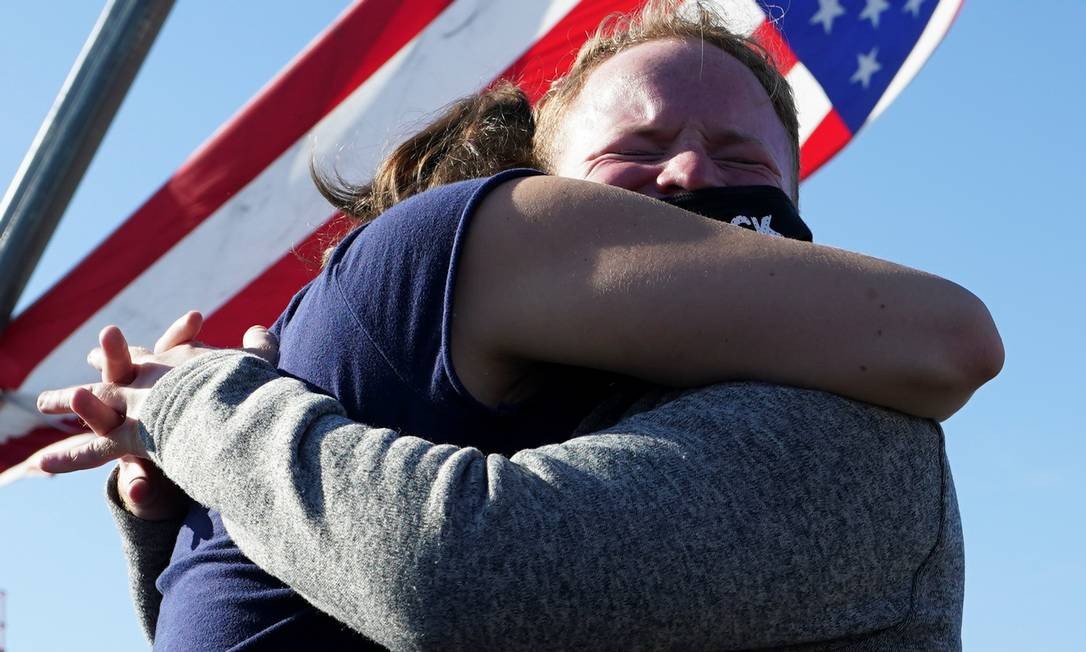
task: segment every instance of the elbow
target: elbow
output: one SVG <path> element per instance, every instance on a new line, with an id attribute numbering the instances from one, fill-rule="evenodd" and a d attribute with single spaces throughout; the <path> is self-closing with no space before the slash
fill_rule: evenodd
<path id="1" fill-rule="evenodd" d="M 980 299 L 962 289 L 968 299 L 961 302 L 958 310 L 949 312 L 950 319 L 942 325 L 942 345 L 936 348 L 939 352 L 939 357 L 929 378 L 929 387 L 940 395 L 939 404 L 933 411 L 933 417 L 941 421 L 948 418 L 960 409 L 979 388 L 1000 373 L 1004 364 L 1005 354 L 1002 340 L 989 311 Z"/>
<path id="2" fill-rule="evenodd" d="M 996 377 L 1001 371 L 1005 362 L 1005 351 L 1002 339 L 985 308 L 985 316 L 987 320 L 987 327 L 977 334 L 978 350 L 969 361 L 969 368 L 972 373 L 967 377 L 974 391 L 982 385 Z"/>
<path id="3" fill-rule="evenodd" d="M 968 307 L 964 309 L 954 330 L 953 345 L 954 350 L 949 356 L 956 368 L 958 388 L 970 395 L 1001 372 L 1004 363 L 1005 353 L 1002 340 L 990 313 L 985 305 L 975 295 L 969 294 L 970 299 Z"/>

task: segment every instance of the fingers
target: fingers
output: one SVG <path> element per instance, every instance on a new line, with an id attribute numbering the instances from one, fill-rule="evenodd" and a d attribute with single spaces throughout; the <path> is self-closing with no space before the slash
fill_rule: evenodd
<path id="1" fill-rule="evenodd" d="M 124 422 L 125 417 L 117 411 L 110 407 L 100 400 L 91 392 L 82 388 L 77 388 L 72 394 L 69 404 L 73 412 L 81 418 L 96 434 L 104 436 L 118 427 Z"/>
<path id="2" fill-rule="evenodd" d="M 162 520 L 176 518 L 183 515 L 188 506 L 188 499 L 179 488 L 164 475 L 160 469 L 147 459 L 127 456 L 120 458 L 117 481 L 118 493 L 126 509 L 135 516 L 148 520 Z"/>
<path id="3" fill-rule="evenodd" d="M 46 473 L 65 473 L 95 468 L 107 462 L 118 458 L 125 453 L 120 444 L 113 439 L 102 437 L 97 437 L 83 444 L 79 444 L 66 450 L 48 453 L 42 456 L 39 465 L 42 471 Z"/>
<path id="4" fill-rule="evenodd" d="M 32 475 L 51 475 L 41 468 L 41 459 L 50 454 L 58 454 L 91 441 L 98 437 L 93 433 L 81 433 L 51 444 L 39 450 L 22 462 L 0 473 L 0 486 L 7 484 L 20 477 Z"/>
<path id="5" fill-rule="evenodd" d="M 111 325 L 104 328 L 99 335 L 100 346 L 89 353 L 87 360 L 90 365 L 102 372 L 102 382 L 110 382 L 124 385 L 130 383 L 138 371 L 136 363 L 142 358 L 153 353 L 146 348 L 129 346 L 121 330 L 116 326 Z M 189 311 L 170 325 L 155 344 L 154 353 L 158 353 L 193 340 L 201 330 L 203 321 L 201 313 L 194 311 Z"/>
<path id="6" fill-rule="evenodd" d="M 100 348 L 92 352 L 92 356 L 95 351 L 101 352 L 98 360 L 101 364 L 90 363 L 101 371 L 103 382 L 111 382 L 126 384 L 135 376 L 136 370 L 133 364 L 127 342 L 121 330 L 117 326 L 112 325 L 104 327 L 99 335 Z"/>
<path id="7" fill-rule="evenodd" d="M 39 464 L 40 469 L 47 473 L 65 473 L 93 468 L 126 455 L 145 456 L 146 452 L 140 439 L 135 421 L 116 413 L 85 388 L 75 388 L 71 400 L 71 409 L 95 431 L 96 436 L 84 443 L 43 454 Z"/>
<path id="8" fill-rule="evenodd" d="M 95 466 L 116 458 L 123 454 L 145 456 L 146 452 L 142 441 L 139 437 L 135 421 L 126 417 L 123 412 L 119 414 L 88 391 L 80 388 L 73 393 L 70 403 L 73 412 L 78 416 L 99 436 L 113 441 L 114 445 L 100 444 L 99 448 L 110 456 L 101 459 Z"/>
<path id="9" fill-rule="evenodd" d="M 273 365 L 277 363 L 279 351 L 278 341 L 276 337 L 264 327 L 257 325 L 249 328 L 243 336 L 242 347 L 248 352 L 258 356 L 264 359 Z"/>
<path id="10" fill-rule="evenodd" d="M 103 383 L 97 383 L 56 390 L 48 390 L 39 394 L 37 401 L 37 409 L 44 414 L 68 414 L 73 412 L 72 403 L 77 394 L 88 393 L 114 411 L 123 414 L 127 411 L 127 401 L 121 388 L 111 384 Z M 85 401 L 87 397 L 80 397 L 79 401 Z"/>
<path id="11" fill-rule="evenodd" d="M 202 314 L 196 311 L 189 311 L 170 325 L 156 343 L 154 347 L 154 352 L 159 353 L 181 344 L 187 343 L 195 339 L 202 327 L 203 319 Z"/>
<path id="12" fill-rule="evenodd" d="M 154 355 L 152 352 L 144 347 L 136 346 L 129 346 L 127 349 L 127 355 L 131 363 L 132 372 L 125 382 L 105 379 L 105 371 L 108 363 L 106 353 L 101 346 L 93 349 L 88 353 L 87 360 L 88 364 L 103 373 L 103 382 L 112 382 L 118 384 L 128 384 L 139 373 L 138 365 L 149 356 Z"/>

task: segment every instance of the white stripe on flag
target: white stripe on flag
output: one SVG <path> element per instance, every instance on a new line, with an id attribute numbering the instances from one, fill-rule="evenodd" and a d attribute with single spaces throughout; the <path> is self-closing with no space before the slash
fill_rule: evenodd
<path id="1" fill-rule="evenodd" d="M 767 19 L 757 0 L 709 0 L 706 5 L 715 6 L 726 19 L 731 30 L 744 35 L 750 35 Z M 692 6 L 694 1 L 684 6 Z"/>
<path id="2" fill-rule="evenodd" d="M 797 61 L 786 77 L 793 91 L 796 102 L 799 122 L 799 142 L 801 146 L 829 113 L 832 108 L 832 103 L 817 80 L 809 70 L 801 61 Z"/>

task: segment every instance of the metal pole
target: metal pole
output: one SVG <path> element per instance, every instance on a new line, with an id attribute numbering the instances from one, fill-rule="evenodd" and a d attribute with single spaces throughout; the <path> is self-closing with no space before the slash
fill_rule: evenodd
<path id="1" fill-rule="evenodd" d="M 60 92 L 0 204 L 0 333 L 7 326 L 16 303 L 157 34 L 173 4 L 173 0 L 109 0 L 71 70 Z"/>

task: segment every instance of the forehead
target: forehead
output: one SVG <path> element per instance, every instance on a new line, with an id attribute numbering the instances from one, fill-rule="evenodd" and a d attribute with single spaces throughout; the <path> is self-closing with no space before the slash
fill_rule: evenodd
<path id="1" fill-rule="evenodd" d="M 598 133 L 657 124 L 684 122 L 710 129 L 749 131 L 761 139 L 777 141 L 786 138 L 769 96 L 751 71 L 735 58 L 714 46 L 699 42 L 667 39 L 641 44 L 623 51 L 604 62 L 589 75 L 569 116 L 571 120 Z"/>

